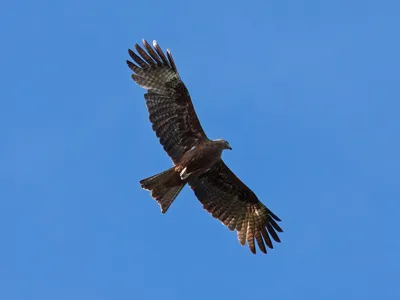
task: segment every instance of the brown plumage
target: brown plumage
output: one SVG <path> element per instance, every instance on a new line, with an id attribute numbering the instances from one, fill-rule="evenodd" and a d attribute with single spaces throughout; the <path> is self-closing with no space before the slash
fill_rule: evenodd
<path id="1" fill-rule="evenodd" d="M 228 142 L 223 140 L 210 140 L 203 131 L 194 109 L 188 90 L 181 80 L 173 58 L 169 50 L 165 54 L 157 43 L 153 41 L 153 48 L 143 39 L 144 49 L 136 43 L 135 48 L 138 54 L 129 49 L 129 54 L 134 62 L 127 61 L 129 68 L 133 71 L 132 78 L 139 86 L 146 89 L 145 99 L 153 129 L 161 144 L 174 163 L 174 167 L 158 174 L 140 181 L 142 188 L 151 191 L 151 196 L 160 204 L 162 213 L 166 212 L 183 187 L 188 183 L 205 209 L 218 219 L 231 230 L 236 230 L 241 245 L 247 244 L 252 252 L 256 253 L 255 241 L 262 253 L 267 253 L 266 247 L 273 248 L 271 239 L 280 242 L 277 232 L 283 232 L 277 223 L 281 220 L 259 201 L 257 197 L 225 164 L 221 158 L 222 151 L 231 148 Z"/>

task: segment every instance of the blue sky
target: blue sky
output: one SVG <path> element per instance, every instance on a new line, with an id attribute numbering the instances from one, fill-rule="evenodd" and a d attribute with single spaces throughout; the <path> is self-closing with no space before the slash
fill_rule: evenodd
<path id="1" fill-rule="evenodd" d="M 213 1 L 39 1 L 2 2 L 0 12 L 0 81 L 0 200 L 0 299 L 253 299 L 400 299 L 399 219 L 400 123 L 399 1 L 231 1 L 228 5 Z M 252 255 L 248 249 L 239 245 L 236 236 L 204 211 L 190 189 L 186 188 L 164 216 L 148 192 L 140 190 L 139 180 L 168 168 L 171 164 L 151 130 L 141 90 L 130 80 L 130 70 L 126 67 L 127 49 L 143 38 L 156 39 L 164 49 L 171 49 L 181 75 L 189 89 L 203 127 L 211 138 L 226 138 L 235 150 L 224 154 L 225 161 L 283 221 L 282 243 L 267 255 Z"/>

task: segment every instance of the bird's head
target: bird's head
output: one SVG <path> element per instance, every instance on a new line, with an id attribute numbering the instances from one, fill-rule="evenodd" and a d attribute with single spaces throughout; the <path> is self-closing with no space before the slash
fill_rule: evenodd
<path id="1" fill-rule="evenodd" d="M 219 142 L 218 143 L 222 150 L 223 148 L 224 150 L 227 149 L 232 150 L 232 149 L 228 141 L 222 139 L 219 139 L 215 140 L 215 142 Z"/>

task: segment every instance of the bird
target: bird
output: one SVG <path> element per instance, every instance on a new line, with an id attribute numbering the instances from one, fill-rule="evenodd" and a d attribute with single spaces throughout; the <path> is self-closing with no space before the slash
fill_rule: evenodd
<path id="1" fill-rule="evenodd" d="M 246 243 L 253 254 L 257 252 L 255 242 L 262 253 L 267 253 L 267 248 L 273 249 L 272 239 L 277 243 L 281 243 L 278 233 L 284 232 L 278 224 L 281 220 L 259 200 L 255 193 L 235 175 L 222 159 L 222 151 L 227 150 L 233 150 L 228 141 L 221 139 L 212 140 L 208 138 L 201 125 L 196 113 L 188 90 L 181 78 L 170 50 L 164 52 L 154 39 L 153 47 L 143 38 L 141 46 L 135 43 L 135 51 L 128 49 L 128 53 L 132 60 L 125 61 L 132 72 L 131 76 L 134 82 L 146 91 L 144 97 L 152 127 L 163 148 L 173 162 L 173 166 L 169 169 L 140 181 L 141 188 L 148 190 L 160 206 L 162 214 L 166 213 L 173 202 L 187 183 L 206 211 L 232 231 L 236 231 L 239 242 L 243 247 Z"/>

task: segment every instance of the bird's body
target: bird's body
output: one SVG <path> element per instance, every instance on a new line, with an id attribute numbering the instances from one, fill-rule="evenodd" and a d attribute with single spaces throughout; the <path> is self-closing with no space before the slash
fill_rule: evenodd
<path id="1" fill-rule="evenodd" d="M 210 140 L 207 140 L 194 146 L 186 152 L 183 155 L 177 163 L 175 167 L 175 170 L 180 173 L 181 179 L 193 180 L 197 178 L 209 170 L 216 163 L 221 159 L 222 152 L 224 149 L 228 149 L 225 143 L 218 140 L 214 141 Z"/>
<path id="2" fill-rule="evenodd" d="M 184 186 L 188 183 L 204 208 L 231 230 L 237 230 L 239 242 L 243 245 L 247 242 L 251 251 L 255 253 L 255 239 L 262 252 L 267 253 L 266 246 L 273 248 L 270 236 L 277 242 L 281 242 L 276 232 L 283 232 L 276 222 L 281 220 L 259 201 L 256 195 L 226 166 L 221 157 L 223 150 L 232 149 L 226 140 L 212 140 L 207 137 L 202 128 L 195 112 L 188 90 L 181 79 L 169 49 L 166 56 L 155 40 L 152 47 L 143 39 L 144 50 L 136 43 L 135 48 L 139 55 L 130 50 L 129 54 L 135 63 L 127 61 L 128 65 L 133 72 L 132 77 L 137 84 L 146 89 L 145 99 L 153 129 L 164 149 L 171 158 L 175 166 L 165 171 L 140 181 L 142 188 L 149 190 L 153 198 L 160 204 L 162 212 L 165 213 Z"/>

